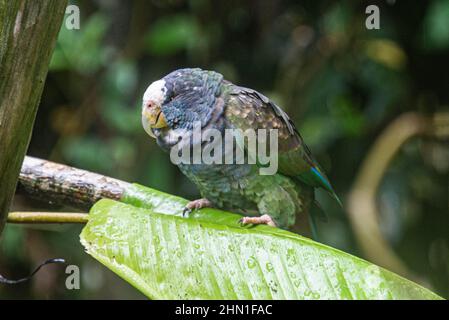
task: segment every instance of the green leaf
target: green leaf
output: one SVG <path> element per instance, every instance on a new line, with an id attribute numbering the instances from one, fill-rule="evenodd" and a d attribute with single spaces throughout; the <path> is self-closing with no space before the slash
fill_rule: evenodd
<path id="1" fill-rule="evenodd" d="M 91 209 L 89 221 L 81 233 L 81 241 L 87 252 L 149 297 L 155 299 L 440 299 L 440 297 L 412 282 L 363 260 L 290 232 L 266 226 L 240 227 L 238 223 L 239 216 L 212 209 L 204 209 L 186 218 L 179 217 L 186 200 L 136 185 L 123 199 L 124 203 L 106 199 L 98 201 Z"/>

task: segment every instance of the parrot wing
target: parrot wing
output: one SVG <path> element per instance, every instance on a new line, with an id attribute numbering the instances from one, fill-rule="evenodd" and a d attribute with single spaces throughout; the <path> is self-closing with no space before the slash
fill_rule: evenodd
<path id="1" fill-rule="evenodd" d="M 302 138 L 289 116 L 278 106 L 268 98 L 255 90 L 230 84 L 229 96 L 226 107 L 225 116 L 227 120 L 233 128 L 237 128 L 244 131 L 248 129 L 278 129 L 278 156 L 279 172 L 284 175 L 297 179 L 308 185 L 315 187 L 321 187 L 327 191 L 341 204 L 328 179 Z"/>

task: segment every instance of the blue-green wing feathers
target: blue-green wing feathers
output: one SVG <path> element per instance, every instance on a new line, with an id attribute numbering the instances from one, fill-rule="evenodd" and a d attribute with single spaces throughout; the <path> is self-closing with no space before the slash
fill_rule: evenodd
<path id="1" fill-rule="evenodd" d="M 319 165 L 314 159 L 309 149 L 303 140 L 289 116 L 278 106 L 262 94 L 254 90 L 229 84 L 231 87 L 225 113 L 227 119 L 233 127 L 245 130 L 250 128 L 255 129 L 278 129 L 278 152 L 279 172 L 284 175 L 294 178 L 308 185 L 315 187 L 321 187 L 330 193 L 341 206 L 341 202 L 332 187 L 328 179 Z"/>

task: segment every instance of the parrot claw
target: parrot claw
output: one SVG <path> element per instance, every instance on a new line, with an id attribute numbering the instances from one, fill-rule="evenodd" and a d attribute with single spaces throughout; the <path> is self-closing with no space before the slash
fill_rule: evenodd
<path id="1" fill-rule="evenodd" d="M 183 217 L 188 217 L 188 216 L 192 211 L 192 210 L 186 207 L 184 207 L 182 214 Z"/>
<path id="2" fill-rule="evenodd" d="M 277 226 L 273 219 L 269 215 L 265 214 L 264 215 L 257 217 L 245 217 L 241 218 L 238 222 L 242 225 L 253 224 L 255 225 L 260 224 L 265 224 L 269 226 L 276 227 L 278 227 Z"/>
<path id="3" fill-rule="evenodd" d="M 187 217 L 193 210 L 198 210 L 202 208 L 211 207 L 212 207 L 212 203 L 207 199 L 206 198 L 202 198 L 200 199 L 194 200 L 188 203 L 184 208 L 183 213 L 183 217 Z"/>

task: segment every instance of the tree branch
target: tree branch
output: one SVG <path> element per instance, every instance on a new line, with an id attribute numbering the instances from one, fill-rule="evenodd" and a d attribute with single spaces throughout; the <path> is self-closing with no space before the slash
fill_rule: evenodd
<path id="1" fill-rule="evenodd" d="M 415 113 L 406 113 L 399 117 L 389 125 L 376 141 L 363 162 L 348 198 L 348 213 L 356 238 L 364 253 L 372 262 L 410 278 L 412 274 L 401 260 L 391 248 L 383 236 L 379 224 L 379 214 L 376 200 L 376 196 L 381 182 L 392 161 L 403 145 L 412 138 L 419 136 L 429 136 L 435 138 L 449 138 L 449 113 L 441 113 L 428 117 Z"/>
<path id="2" fill-rule="evenodd" d="M 88 219 L 88 214 L 82 213 L 51 212 L 10 212 L 8 216 L 7 223 L 28 224 L 36 224 L 45 223 L 45 224 L 52 223 L 76 223 L 83 224 L 87 223 Z"/>
<path id="3" fill-rule="evenodd" d="M 23 190 L 27 193 L 36 198 L 58 204 L 68 204 L 80 209 L 89 209 L 94 203 L 102 198 L 107 198 L 116 200 L 120 200 L 126 189 L 131 185 L 126 182 L 87 171 L 56 163 L 32 157 L 26 156 L 23 163 L 19 178 L 19 190 Z"/>
<path id="4" fill-rule="evenodd" d="M 21 164 L 30 140 L 32 128 L 46 77 L 51 56 L 65 11 L 66 1 L 52 0 L 30 1 L 16 1 L 0 0 L 0 191 L 0 234 L 1 234 L 15 189 Z"/>

